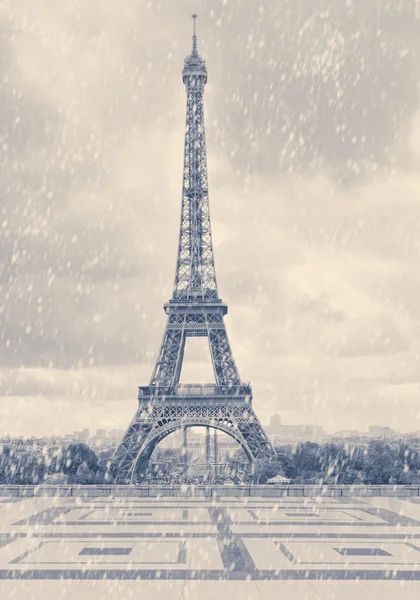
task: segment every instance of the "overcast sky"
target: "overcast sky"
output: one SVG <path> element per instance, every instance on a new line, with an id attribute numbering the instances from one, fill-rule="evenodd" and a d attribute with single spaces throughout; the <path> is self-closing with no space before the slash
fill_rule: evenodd
<path id="1" fill-rule="evenodd" d="M 322 424 L 329 431 L 387 425 L 403 430 L 420 429 L 420 127 L 419 68 L 420 12 L 415 0 L 152 0 L 65 0 L 3 0 L 0 9 L 0 290 L 0 433 L 24 435 L 70 432 L 82 428 L 126 428 L 136 409 L 137 385 L 147 385 L 165 325 L 162 305 L 172 293 L 181 199 L 185 94 L 181 76 L 184 56 L 191 50 L 191 12 L 198 12 L 199 53 L 207 60 L 209 79 L 204 93 L 211 209 L 219 294 L 230 305 L 226 323 L 241 377 L 253 384 L 255 409 L 264 423 L 277 411 L 286 424 Z M 204 381 L 211 372 L 201 340 L 187 348 L 184 381 Z"/>

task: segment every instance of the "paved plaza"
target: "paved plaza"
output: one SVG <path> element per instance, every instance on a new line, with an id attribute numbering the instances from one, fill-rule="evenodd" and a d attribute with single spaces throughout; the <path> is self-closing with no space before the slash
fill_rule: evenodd
<path id="1" fill-rule="evenodd" d="M 68 599 L 134 598 L 176 600 L 199 599 L 262 600 L 287 599 L 301 600 L 396 599 L 412 600 L 420 598 L 420 498 L 325 498 L 195 498 L 39 497 L 25 498 L 1 497 L 0 502 L 0 599 Z"/>

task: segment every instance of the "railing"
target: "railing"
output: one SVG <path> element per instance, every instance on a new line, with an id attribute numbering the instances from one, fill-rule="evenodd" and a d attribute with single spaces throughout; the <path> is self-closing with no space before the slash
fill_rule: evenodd
<path id="1" fill-rule="evenodd" d="M 221 386 L 210 384 L 181 384 L 174 386 L 143 386 L 139 387 L 139 391 L 138 398 L 144 400 L 153 397 L 173 397 L 177 398 L 194 397 L 220 397 L 227 398 L 236 397 L 252 397 L 252 392 L 250 384 L 245 384 L 234 386 Z"/>
<path id="2" fill-rule="evenodd" d="M 195 294 L 191 291 L 176 291 L 171 299 L 168 303 L 207 303 L 207 302 L 211 303 L 222 304 L 222 300 L 217 296 L 217 290 L 206 289 L 204 295 L 200 292 Z"/>
<path id="3" fill-rule="evenodd" d="M 0 485 L 0 497 L 35 497 L 49 496 L 111 497 L 257 497 L 356 497 L 420 497 L 420 485 L 371 485 L 367 486 L 357 485 L 323 485 L 243 485 L 221 486 L 214 485 L 202 486 L 180 485 L 167 486 L 159 485 L 92 485 L 88 486 L 68 485 L 55 486 L 49 485 L 32 486 L 28 485 Z"/>

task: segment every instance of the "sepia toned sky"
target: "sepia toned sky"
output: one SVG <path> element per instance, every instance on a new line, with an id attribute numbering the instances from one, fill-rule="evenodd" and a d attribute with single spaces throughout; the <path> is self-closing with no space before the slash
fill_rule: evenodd
<path id="1" fill-rule="evenodd" d="M 193 0 L 89 0 L 2 0 L 0 16 L 0 434 L 40 435 L 84 428 L 126 428 L 136 409 L 137 385 L 147 385 L 166 322 L 162 306 L 172 293 L 181 200 L 185 92 L 181 77 L 183 61 L 191 46 L 191 12 L 198 12 L 199 53 L 206 59 L 209 73 L 205 102 L 210 198 L 219 293 L 229 306 L 226 324 L 241 377 L 253 384 L 255 409 L 264 423 L 277 411 L 286 424 L 322 424 L 327 431 L 388 425 L 404 431 L 420 429 L 420 129 L 419 68 L 420 8 L 416 0 Z M 187 348 L 184 381 L 207 381 L 210 371 L 203 339 Z"/>

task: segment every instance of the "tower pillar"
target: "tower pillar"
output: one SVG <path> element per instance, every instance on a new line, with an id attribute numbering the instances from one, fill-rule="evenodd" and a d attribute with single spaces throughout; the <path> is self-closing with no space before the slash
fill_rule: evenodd
<path id="1" fill-rule="evenodd" d="M 182 450 L 184 466 L 184 475 L 187 475 L 188 465 L 188 441 L 187 428 L 185 425 L 183 428 L 183 445 Z"/>
<path id="2" fill-rule="evenodd" d="M 205 442 L 206 465 L 206 480 L 209 480 L 211 477 L 210 467 L 211 453 L 211 444 L 210 431 L 210 427 L 206 427 Z"/>
<path id="3" fill-rule="evenodd" d="M 218 465 L 219 459 L 218 454 L 218 442 L 217 431 L 218 430 L 214 429 L 213 441 L 214 457 L 214 479 L 216 479 L 218 475 Z"/>

